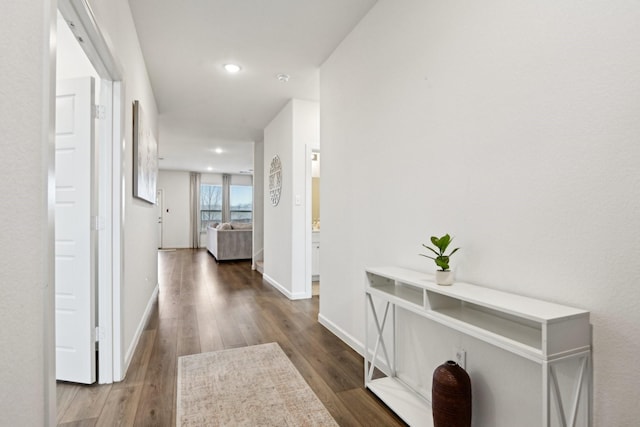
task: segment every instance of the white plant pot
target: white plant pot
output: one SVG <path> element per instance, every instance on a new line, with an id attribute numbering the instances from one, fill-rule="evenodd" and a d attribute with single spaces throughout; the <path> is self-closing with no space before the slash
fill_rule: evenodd
<path id="1" fill-rule="evenodd" d="M 454 282 L 454 272 L 451 270 L 441 271 L 443 270 L 437 270 L 435 276 L 437 285 L 452 285 Z"/>

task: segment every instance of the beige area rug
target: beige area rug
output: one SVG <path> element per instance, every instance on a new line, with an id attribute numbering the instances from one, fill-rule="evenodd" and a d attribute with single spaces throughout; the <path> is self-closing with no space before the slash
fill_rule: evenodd
<path id="1" fill-rule="evenodd" d="M 177 426 L 337 426 L 337 424 L 277 343 L 259 345 L 180 357 L 178 361 L 177 402 Z"/>

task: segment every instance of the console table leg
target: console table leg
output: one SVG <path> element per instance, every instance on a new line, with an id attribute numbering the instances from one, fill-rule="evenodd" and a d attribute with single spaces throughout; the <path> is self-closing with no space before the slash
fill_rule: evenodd
<path id="1" fill-rule="evenodd" d="M 543 391 L 542 400 L 542 426 L 546 427 L 550 427 L 550 394 L 549 371 L 550 367 L 547 361 L 542 361 L 542 393 Z"/>
<path id="2" fill-rule="evenodd" d="M 578 412 L 581 402 L 586 405 L 586 410 L 587 424 L 590 425 L 590 376 L 589 372 L 590 353 L 588 352 L 571 356 L 567 358 L 543 363 L 543 370 L 547 373 L 543 379 L 543 388 L 546 392 L 543 396 L 543 416 L 547 426 L 550 425 L 550 399 L 553 395 L 558 422 L 561 427 L 576 427 L 578 419 Z M 568 395 L 566 388 L 564 402 L 554 364 L 563 360 L 569 360 L 573 363 L 579 363 L 572 394 Z M 571 405 L 565 407 L 565 403 L 569 404 L 569 397 Z"/>
<path id="3" fill-rule="evenodd" d="M 377 338 L 368 373 L 366 374 L 369 381 L 372 379 L 375 366 L 375 360 L 376 360 L 379 348 L 382 347 L 385 359 L 388 367 L 391 371 L 395 371 L 388 354 L 384 340 L 383 333 L 388 316 L 390 304 L 388 301 L 386 304 L 381 324 L 378 318 L 374 303 L 370 295 L 369 296 L 369 302 L 371 306 L 372 313 L 377 331 Z"/>

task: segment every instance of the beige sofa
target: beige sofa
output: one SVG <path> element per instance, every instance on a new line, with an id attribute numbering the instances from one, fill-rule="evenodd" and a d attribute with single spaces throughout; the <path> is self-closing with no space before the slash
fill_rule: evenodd
<path id="1" fill-rule="evenodd" d="M 252 233 L 251 224 L 236 224 L 234 229 L 234 223 L 221 224 L 216 227 L 209 226 L 207 229 L 207 250 L 214 256 L 217 261 L 247 259 L 252 259 Z"/>

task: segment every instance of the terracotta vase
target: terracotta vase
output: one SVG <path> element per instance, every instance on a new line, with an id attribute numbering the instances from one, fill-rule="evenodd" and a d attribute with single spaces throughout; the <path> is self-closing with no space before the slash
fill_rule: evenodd
<path id="1" fill-rule="evenodd" d="M 472 406 L 471 383 L 470 378 L 466 371 L 454 361 L 448 361 L 436 368 L 433 375 L 432 392 L 432 408 L 434 427 L 471 427 Z"/>

